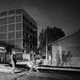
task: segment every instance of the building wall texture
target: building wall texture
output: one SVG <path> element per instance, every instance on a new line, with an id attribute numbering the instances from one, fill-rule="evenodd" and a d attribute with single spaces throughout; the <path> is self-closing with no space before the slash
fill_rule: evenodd
<path id="1" fill-rule="evenodd" d="M 69 66 L 80 67 L 80 31 L 78 31 L 74 33 L 63 38 L 59 40 L 54 42 L 53 44 L 52 42 L 52 65 L 58 66 L 59 65 L 60 67 L 63 62 L 63 52 L 65 56 L 66 55 L 64 60 L 64 64 L 61 66 Z"/>
<path id="2" fill-rule="evenodd" d="M 26 47 L 31 48 L 37 47 L 37 24 L 27 12 L 23 9 L 15 9 L 6 11 L 0 13 L 0 40 L 12 45 L 13 45 L 18 48 L 28 48 Z M 35 42 L 35 44 L 33 44 L 30 42 L 29 43 L 28 39 L 30 40 L 32 39 L 32 37 Z M 28 38 L 26 41 L 26 39 L 25 38 Z M 25 34 L 27 35 L 24 35 Z"/>
<path id="3" fill-rule="evenodd" d="M 2 41 L 10 45 L 12 45 L 15 47 L 13 48 L 26 49 L 28 51 L 33 50 L 37 48 L 37 24 L 29 14 L 23 9 L 11 9 L 13 10 L 9 10 L 1 12 L 0 13 L 0 41 Z M 18 59 L 20 59 L 18 58 L 22 59 L 22 52 L 21 54 L 17 53 Z M 9 56 L 11 56 L 7 54 L 6 53 L 4 57 L 4 54 L 3 56 L 4 60 L 9 60 L 4 58 L 6 57 L 5 56 L 8 56 L 6 58 Z M 2 60 L 1 58 L 3 57 L 0 57 L 0 60 Z M 0 55 L 2 56 L 1 52 Z M 11 48 L 10 46 L 9 48 Z"/>

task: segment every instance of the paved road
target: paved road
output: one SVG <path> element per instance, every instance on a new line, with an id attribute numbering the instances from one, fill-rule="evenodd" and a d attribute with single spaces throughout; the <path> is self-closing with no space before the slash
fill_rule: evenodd
<path id="1" fill-rule="evenodd" d="M 37 72 L 33 72 L 29 75 L 28 76 L 26 75 L 22 77 L 21 76 L 22 80 L 24 79 L 25 80 L 25 79 L 28 80 L 77 80 L 75 79 L 80 80 L 80 69 L 72 69 L 66 68 L 68 69 L 63 68 L 59 68 L 49 67 L 43 67 L 41 68 L 42 67 L 38 68 L 40 72 L 39 73 Z M 25 66 L 25 68 L 26 68 L 26 67 Z"/>
<path id="2" fill-rule="evenodd" d="M 47 68 L 43 69 L 45 68 L 41 69 L 39 67 L 39 71 L 41 72 L 34 72 L 36 71 L 31 72 L 28 76 L 27 74 L 29 69 L 30 68 L 26 69 L 26 66 L 22 66 L 18 65 L 17 67 L 21 70 L 20 71 L 15 73 L 16 74 L 4 73 L 0 73 L 0 80 L 80 80 L 80 71 L 70 71 L 66 70 L 68 71 L 63 70 L 59 70 L 58 68 L 58 70 L 54 69 L 47 69 L 49 68 L 45 69 Z"/>

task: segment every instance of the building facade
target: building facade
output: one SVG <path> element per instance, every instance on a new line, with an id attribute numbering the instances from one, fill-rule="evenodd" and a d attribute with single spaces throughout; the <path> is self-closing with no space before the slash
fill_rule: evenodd
<path id="1" fill-rule="evenodd" d="M 66 36 L 56 41 L 49 44 L 50 47 L 51 45 L 51 53 L 52 57 L 51 59 L 52 61 L 52 65 L 57 66 L 63 66 L 76 67 L 80 67 L 80 30 L 77 31 Z"/>
<path id="2" fill-rule="evenodd" d="M 23 49 L 24 48 L 28 50 L 30 49 L 34 49 L 37 48 L 37 23 L 33 20 L 31 16 L 29 15 L 28 14 L 24 9 L 15 9 L 6 11 L 0 13 L 0 41 L 3 41 L 11 45 L 13 45 L 16 47 L 14 48 L 19 48 Z"/>

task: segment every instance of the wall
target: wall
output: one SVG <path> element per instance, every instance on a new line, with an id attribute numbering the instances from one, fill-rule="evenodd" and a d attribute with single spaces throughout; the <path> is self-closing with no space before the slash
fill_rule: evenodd
<path id="1" fill-rule="evenodd" d="M 72 56 L 67 59 L 71 58 L 69 59 L 71 60 L 67 60 L 65 64 L 62 66 L 73 66 L 80 67 L 80 31 L 79 31 L 75 33 L 60 40 L 59 40 L 52 44 L 52 65 L 58 66 L 57 65 L 58 61 L 56 57 L 57 51 L 59 51 L 60 57 L 60 61 L 61 59 L 60 65 L 62 62 L 62 53 L 63 51 L 66 56 L 68 53 L 69 51 L 71 55 Z M 61 46 L 61 48 L 58 47 Z M 56 46 L 57 46 L 57 47 L 56 48 Z M 55 63 L 55 64 L 54 65 L 54 63 Z"/>
<path id="2" fill-rule="evenodd" d="M 4 52 L 0 52 L 0 62 L 5 62 L 5 53 Z"/>
<path id="3" fill-rule="evenodd" d="M 23 60 L 29 60 L 30 62 L 30 54 L 23 54 Z"/>

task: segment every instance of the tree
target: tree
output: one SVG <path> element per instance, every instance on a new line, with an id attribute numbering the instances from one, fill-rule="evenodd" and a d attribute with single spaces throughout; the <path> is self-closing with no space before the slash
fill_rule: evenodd
<path id="1" fill-rule="evenodd" d="M 56 27 L 51 28 L 48 26 L 45 30 L 45 32 L 47 35 L 48 42 L 54 41 L 59 39 L 65 36 L 65 34 L 60 28 L 56 28 Z"/>
<path id="2" fill-rule="evenodd" d="M 44 49 L 45 52 L 46 40 L 47 38 L 47 43 L 55 41 L 65 36 L 65 33 L 61 30 L 63 29 L 57 28 L 56 27 L 50 28 L 49 26 L 44 30 L 43 28 L 39 35 L 39 39 L 40 43 L 39 47 L 42 49 Z"/>
<path id="3" fill-rule="evenodd" d="M 39 48 L 41 51 L 41 52 L 45 50 L 44 47 L 45 49 L 46 40 L 45 42 L 46 39 L 45 34 L 45 30 L 43 28 L 42 31 L 40 33 L 39 37 L 40 45 L 39 43 Z"/>

